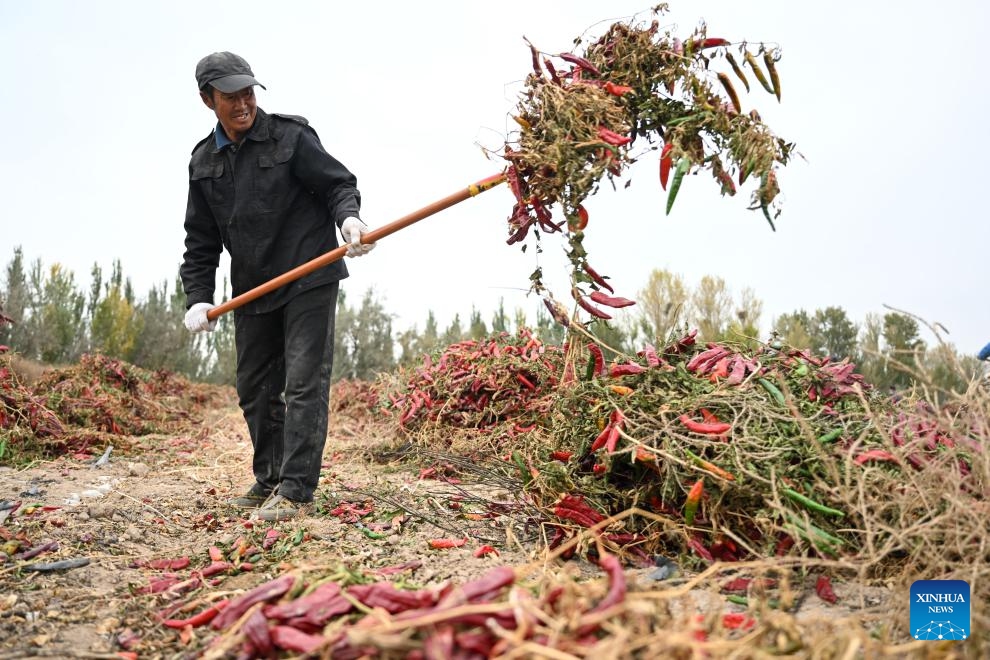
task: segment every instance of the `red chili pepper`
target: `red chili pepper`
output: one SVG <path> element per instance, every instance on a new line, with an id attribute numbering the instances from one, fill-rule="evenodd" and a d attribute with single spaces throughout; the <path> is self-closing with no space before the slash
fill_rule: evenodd
<path id="1" fill-rule="evenodd" d="M 467 538 L 463 538 L 461 539 L 432 539 L 428 541 L 429 547 L 433 549 L 449 549 L 464 546 L 467 542 Z"/>
<path id="2" fill-rule="evenodd" d="M 187 567 L 190 563 L 189 557 L 185 556 L 173 559 L 160 559 L 148 561 L 145 565 L 149 568 L 160 570 L 180 570 Z"/>
<path id="3" fill-rule="evenodd" d="M 684 514 L 685 522 L 688 526 L 692 525 L 704 491 L 704 479 L 702 478 L 697 480 L 689 491 L 685 505 Z"/>
<path id="4" fill-rule="evenodd" d="M 638 364 L 630 362 L 625 364 L 611 364 L 609 372 L 609 376 L 614 378 L 629 375 L 635 375 L 640 374 L 646 371 L 647 369 Z"/>
<path id="5" fill-rule="evenodd" d="M 590 298 L 597 303 L 606 305 L 615 308 L 622 308 L 636 304 L 635 301 L 630 300 L 623 297 L 616 297 L 610 296 L 600 291 L 595 291 L 590 294 Z"/>
<path id="6" fill-rule="evenodd" d="M 710 551 L 706 548 L 702 542 L 695 537 L 691 536 L 687 542 L 688 547 L 705 560 L 710 562 L 715 561 Z"/>
<path id="7" fill-rule="evenodd" d="M 610 453 L 614 452 L 618 441 L 620 437 L 620 428 L 618 424 L 608 427 L 610 428 L 608 436 L 605 443 L 606 452 Z"/>
<path id="8" fill-rule="evenodd" d="M 698 422 L 690 418 L 688 415 L 684 414 L 677 419 L 690 431 L 703 434 L 712 434 L 716 435 L 724 433 L 732 429 L 731 424 L 722 422 Z"/>
<path id="9" fill-rule="evenodd" d="M 603 141 L 612 146 L 623 146 L 631 142 L 632 138 L 628 136 L 621 135 L 602 126 L 603 127 L 599 127 L 597 135 Z"/>
<path id="10" fill-rule="evenodd" d="M 322 646 L 327 640 L 322 634 L 318 635 L 305 633 L 290 626 L 277 625 L 271 628 L 270 633 L 271 642 L 277 647 L 289 651 L 307 654 L 312 653 Z"/>
<path id="11" fill-rule="evenodd" d="M 576 297 L 576 299 L 579 306 L 596 318 L 607 320 L 612 318 L 609 314 L 589 303 L 583 296 Z"/>
<path id="12" fill-rule="evenodd" d="M 639 354 L 643 356 L 647 363 L 647 366 L 651 368 L 661 367 L 661 362 L 655 347 L 650 344 L 646 344 L 643 349 Z"/>
<path id="13" fill-rule="evenodd" d="M 588 347 L 589 351 L 593 357 L 593 376 L 597 377 L 604 373 L 605 365 L 604 356 L 600 347 L 593 342 L 589 342 Z"/>
<path id="14" fill-rule="evenodd" d="M 721 38 L 705 38 L 699 41 L 690 40 L 686 42 L 685 49 L 690 52 L 696 49 L 702 49 L 718 47 L 729 45 L 730 43 L 727 39 Z"/>
<path id="15" fill-rule="evenodd" d="M 816 593 L 821 599 L 833 605 L 838 599 L 832 587 L 829 576 L 822 575 L 817 578 L 816 585 Z"/>
<path id="16" fill-rule="evenodd" d="M 585 58 L 569 53 L 560 53 L 558 56 L 565 61 L 576 65 L 582 69 L 596 76 L 600 76 L 601 75 L 599 70 Z"/>
<path id="17" fill-rule="evenodd" d="M 868 462 L 889 462 L 898 464 L 899 460 L 891 453 L 887 451 L 879 449 L 872 449 L 859 454 L 854 460 L 854 464 L 861 466 Z"/>
<path id="18" fill-rule="evenodd" d="M 517 373 L 516 376 L 517 379 L 523 386 L 532 391 L 534 391 L 537 389 L 535 385 L 521 373 Z"/>
<path id="19" fill-rule="evenodd" d="M 204 577 L 209 577 L 226 571 L 233 567 L 229 562 L 223 561 L 215 561 L 203 568 L 200 574 Z"/>
<path id="20" fill-rule="evenodd" d="M 561 85 L 560 77 L 550 59 L 544 58 L 543 62 L 548 72 L 553 83 L 557 85 Z"/>
<path id="21" fill-rule="evenodd" d="M 605 445 L 611 432 L 611 425 L 609 424 L 603 429 L 593 442 L 589 450 L 591 453 L 596 451 Z"/>
<path id="22" fill-rule="evenodd" d="M 211 546 L 208 551 L 209 557 L 212 562 L 217 562 L 223 560 L 223 554 L 221 549 L 215 546 Z"/>
<path id="23" fill-rule="evenodd" d="M 615 96 L 621 97 L 625 94 L 633 91 L 633 88 L 629 86 L 618 85 L 610 81 L 606 81 L 603 86 L 606 92 Z"/>
<path id="24" fill-rule="evenodd" d="M 722 626 L 727 629 L 740 629 L 748 630 L 756 625 L 756 620 L 750 616 L 743 613 L 728 613 L 723 615 Z"/>
<path id="25" fill-rule="evenodd" d="M 190 617 L 185 619 L 168 619 L 163 621 L 163 625 L 170 628 L 179 629 L 189 626 L 195 628 L 206 624 L 213 620 L 229 603 L 229 599 L 223 599 L 213 604 L 209 607 Z"/>
<path id="26" fill-rule="evenodd" d="M 286 593 L 296 584 L 297 578 L 291 574 L 286 574 L 254 588 L 231 601 L 230 605 L 217 617 L 213 620 L 211 627 L 216 630 L 222 630 L 235 622 L 255 604 L 278 598 Z"/>
<path id="27" fill-rule="evenodd" d="M 668 142 L 664 146 L 661 152 L 660 161 L 660 173 L 659 173 L 662 189 L 666 191 L 669 178 L 673 163 L 671 155 L 673 144 Z"/>
<path id="28" fill-rule="evenodd" d="M 721 194 L 727 194 L 731 196 L 735 195 L 737 191 L 735 182 L 734 182 L 729 174 L 723 170 L 718 173 L 717 178 L 721 185 Z"/>
<path id="29" fill-rule="evenodd" d="M 499 557 L 499 552 L 495 548 L 490 545 L 485 544 L 481 546 L 474 551 L 474 557 L 483 557 L 492 554 Z"/>
<path id="30" fill-rule="evenodd" d="M 563 462 L 569 461 L 573 457 L 573 452 L 567 451 L 555 451 L 550 454 L 551 459 L 556 460 Z"/>
<path id="31" fill-rule="evenodd" d="M 603 287 L 614 294 L 614 290 L 610 284 L 586 262 L 581 265 L 585 271 L 597 285 Z"/>

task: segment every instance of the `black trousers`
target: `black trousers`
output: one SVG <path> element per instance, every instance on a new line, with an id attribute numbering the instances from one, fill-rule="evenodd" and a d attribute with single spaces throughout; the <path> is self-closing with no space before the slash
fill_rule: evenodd
<path id="1" fill-rule="evenodd" d="M 236 388 L 253 446 L 253 473 L 258 484 L 268 490 L 278 486 L 280 494 L 292 500 L 311 502 L 318 483 L 327 433 L 330 381 L 333 361 L 334 329 L 339 283 L 334 282 L 299 293 L 283 307 L 266 314 L 235 314 L 235 340 L 237 356 Z"/>

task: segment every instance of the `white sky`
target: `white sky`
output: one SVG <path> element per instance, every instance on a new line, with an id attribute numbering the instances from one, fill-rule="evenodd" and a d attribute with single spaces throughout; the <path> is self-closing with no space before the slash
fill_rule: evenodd
<path id="1" fill-rule="evenodd" d="M 181 259 L 189 151 L 216 121 L 197 97 L 195 63 L 210 51 L 231 50 L 244 56 L 269 91 L 258 90 L 259 105 L 268 111 L 305 115 L 327 147 L 357 175 L 367 224 L 381 226 L 501 169 L 501 162 L 487 160 L 480 147 L 499 148 L 514 125 L 510 117 L 531 58 L 523 36 L 547 52 L 569 51 L 573 37 L 649 8 L 649 3 L 612 0 L 461 2 L 145 2 L 0 0 L 0 123 L 3 127 L 1 265 L 21 246 L 27 259 L 64 264 L 85 289 L 94 261 L 108 271 L 116 257 L 142 297 L 152 285 L 173 280 Z M 990 238 L 985 205 L 988 87 L 983 67 L 990 26 L 987 4 L 960 0 L 892 2 L 673 1 L 668 21 L 686 35 L 704 18 L 711 36 L 781 44 L 782 104 L 757 89 L 742 99 L 805 155 L 780 173 L 785 209 L 773 234 L 760 213 L 745 210 L 748 193 L 722 199 L 709 176 L 687 178 L 671 216 L 665 218 L 654 155 L 632 167 L 630 189 L 603 192 L 586 203 L 591 216 L 586 243 L 593 266 L 611 277 L 618 295 L 634 298 L 654 268 L 668 268 L 693 285 L 705 274 L 723 277 L 735 293 L 750 286 L 764 302 L 764 327 L 779 313 L 839 305 L 857 322 L 888 304 L 945 324 L 959 350 L 973 354 L 990 339 L 990 308 L 983 296 L 990 274 L 986 251 Z M 540 300 L 524 296 L 536 256 L 504 244 L 511 195 L 504 185 L 391 236 L 367 257 L 347 261 L 353 275 L 344 285 L 354 302 L 371 285 L 396 318 L 396 330 L 422 323 L 431 308 L 443 326 L 458 312 L 466 323 L 473 303 L 488 321 L 499 301 L 535 312 Z M 562 282 L 563 241 L 547 240 L 542 262 L 551 282 Z"/>

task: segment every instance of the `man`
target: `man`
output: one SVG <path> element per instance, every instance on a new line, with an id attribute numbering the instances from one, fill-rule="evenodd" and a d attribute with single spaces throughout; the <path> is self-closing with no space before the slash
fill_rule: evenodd
<path id="1" fill-rule="evenodd" d="M 189 167 L 189 187 L 185 226 L 185 251 L 180 273 L 187 300 L 186 327 L 193 332 L 213 331 L 216 322 L 206 316 L 213 305 L 216 271 L 223 248 L 230 253 L 232 293 L 237 296 L 338 246 L 335 225 L 348 243 L 347 256 L 365 255 L 375 244 L 361 244 L 361 234 L 368 229 L 359 216 L 360 198 L 355 176 L 325 151 L 317 135 L 303 117 L 265 113 L 256 103 L 254 88 L 260 85 L 245 59 L 227 51 L 204 56 L 195 69 L 202 102 L 217 116 L 216 128 L 193 149 Z M 231 501 L 234 506 L 257 509 L 254 516 L 267 521 L 284 520 L 308 513 L 318 482 L 326 438 L 335 317 L 339 281 L 349 275 L 343 261 L 336 262 L 235 309 L 236 389 L 252 442 L 254 484 L 244 495 Z"/>

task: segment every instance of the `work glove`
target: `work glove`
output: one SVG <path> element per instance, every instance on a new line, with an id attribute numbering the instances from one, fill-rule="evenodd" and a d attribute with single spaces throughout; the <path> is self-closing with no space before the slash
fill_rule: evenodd
<path id="1" fill-rule="evenodd" d="M 376 243 L 361 243 L 361 235 L 369 230 L 363 221 L 355 217 L 348 217 L 343 222 L 340 228 L 341 234 L 348 245 L 346 253 L 347 257 L 363 256 L 372 250 L 376 245 Z"/>
<path id="2" fill-rule="evenodd" d="M 215 307 L 213 304 L 200 302 L 193 304 L 186 312 L 184 320 L 185 325 L 188 330 L 195 333 L 202 332 L 210 332 L 214 330 L 217 323 L 216 319 L 211 321 L 207 317 L 207 312 Z"/>

